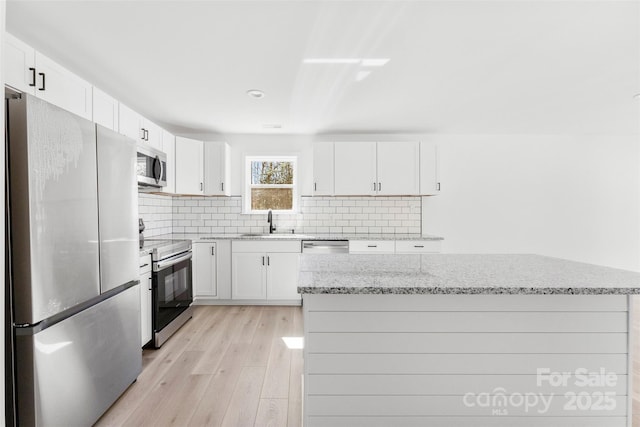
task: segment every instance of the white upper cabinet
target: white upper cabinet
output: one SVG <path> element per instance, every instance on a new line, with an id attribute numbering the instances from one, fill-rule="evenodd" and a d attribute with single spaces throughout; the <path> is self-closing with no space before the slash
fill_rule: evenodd
<path id="1" fill-rule="evenodd" d="M 162 150 L 163 144 L 163 129 L 159 126 L 147 119 L 142 116 L 142 121 L 141 128 L 144 135 L 143 141 L 149 144 L 153 147 L 159 150 Z"/>
<path id="2" fill-rule="evenodd" d="M 230 149 L 228 144 L 224 142 L 213 142 L 209 141 L 204 143 L 204 194 L 209 195 L 230 195 Z"/>
<path id="3" fill-rule="evenodd" d="M 334 174 L 335 178 L 335 195 L 375 195 L 377 191 L 376 160 L 376 142 L 335 142 L 335 170 Z"/>
<path id="4" fill-rule="evenodd" d="M 200 195 L 204 194 L 203 157 L 203 143 L 202 141 L 181 137 L 176 137 L 175 146 L 175 187 L 176 193 Z"/>
<path id="5" fill-rule="evenodd" d="M 420 194 L 419 185 L 419 171 L 420 165 L 419 142 L 377 142 L 377 195 L 416 195 Z"/>
<path id="6" fill-rule="evenodd" d="M 119 107 L 119 133 L 133 139 L 137 142 L 142 141 L 144 135 L 143 134 L 141 128 L 142 117 L 136 112 L 120 102 Z"/>
<path id="7" fill-rule="evenodd" d="M 440 193 L 440 183 L 438 167 L 438 149 L 436 143 L 426 142 L 420 142 L 420 195 L 436 195 Z"/>
<path id="8" fill-rule="evenodd" d="M 37 76 L 35 65 L 35 50 L 10 34 L 5 32 L 3 67 L 4 71 L 5 84 L 19 91 L 34 95 L 35 91 Z"/>
<path id="9" fill-rule="evenodd" d="M 36 96 L 44 100 L 89 120 L 92 120 L 92 85 L 77 76 L 44 55 L 36 51 L 36 65 L 37 77 Z"/>
<path id="10" fill-rule="evenodd" d="M 320 143 L 314 144 L 314 194 L 325 195 L 434 195 L 439 193 L 440 187 L 437 160 L 437 146 L 432 143 L 425 143 L 401 141 L 389 142 L 336 142 L 332 145 Z M 334 172 L 330 172 L 333 164 Z M 333 184 L 334 191 L 330 192 Z"/>
<path id="11" fill-rule="evenodd" d="M 166 154 L 167 158 L 166 165 L 166 179 L 167 185 L 163 188 L 163 192 L 170 193 L 175 193 L 175 136 L 169 132 L 162 130 L 162 151 Z"/>
<path id="12" fill-rule="evenodd" d="M 148 144 L 157 149 L 162 150 L 163 141 L 162 128 L 120 102 L 119 113 L 119 133 L 129 137 L 140 143 Z"/>
<path id="13" fill-rule="evenodd" d="M 94 122 L 117 132 L 119 128 L 118 124 L 119 112 L 118 101 L 96 87 L 93 87 L 93 120 Z"/>
<path id="14" fill-rule="evenodd" d="M 9 34 L 5 32 L 5 55 L 3 59 L 6 84 L 22 92 L 30 94 L 87 119 L 92 120 L 92 85 L 44 55 Z"/>
<path id="15" fill-rule="evenodd" d="M 313 195 L 334 195 L 334 143 L 330 142 L 319 142 L 313 144 Z"/>

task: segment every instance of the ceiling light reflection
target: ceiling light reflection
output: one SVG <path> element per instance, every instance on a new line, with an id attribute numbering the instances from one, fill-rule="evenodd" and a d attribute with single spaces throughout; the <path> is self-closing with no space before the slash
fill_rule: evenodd
<path id="1" fill-rule="evenodd" d="M 307 58 L 302 61 L 307 64 L 356 64 L 360 63 L 361 59 L 359 58 Z"/>
<path id="2" fill-rule="evenodd" d="M 361 65 L 367 67 L 378 67 L 386 65 L 389 62 L 390 58 L 364 58 L 366 59 L 362 59 L 362 61 Z"/>

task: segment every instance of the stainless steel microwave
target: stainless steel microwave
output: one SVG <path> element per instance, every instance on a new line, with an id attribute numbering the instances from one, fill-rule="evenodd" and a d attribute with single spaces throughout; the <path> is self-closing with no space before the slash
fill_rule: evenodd
<path id="1" fill-rule="evenodd" d="M 138 145 L 137 150 L 137 177 L 138 185 L 141 186 L 162 187 L 166 186 L 166 170 L 167 158 L 165 153 L 152 147 L 148 146 Z"/>

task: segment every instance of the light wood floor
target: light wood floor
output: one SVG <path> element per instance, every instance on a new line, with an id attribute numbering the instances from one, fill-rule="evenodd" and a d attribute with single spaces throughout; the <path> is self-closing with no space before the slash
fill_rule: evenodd
<path id="1" fill-rule="evenodd" d="M 194 317 L 158 350 L 144 350 L 143 355 L 143 370 L 138 379 L 98 422 L 95 426 L 174 426 L 297 427 L 301 425 L 301 377 L 303 365 L 302 350 L 293 350 L 286 347 L 281 337 L 303 335 L 302 312 L 300 307 L 218 306 L 196 306 Z"/>
<path id="2" fill-rule="evenodd" d="M 187 322 L 160 350 L 144 350 L 143 355 L 143 371 L 138 379 L 98 422 L 95 426 L 193 426 L 276 427 L 280 426 L 297 427 L 301 425 L 301 376 L 303 367 L 302 350 L 290 350 L 284 345 L 281 336 L 303 336 L 302 313 L 299 307 L 219 306 L 196 306 L 194 318 Z M 633 426 L 640 427 L 640 298 L 635 297 L 633 312 Z"/>

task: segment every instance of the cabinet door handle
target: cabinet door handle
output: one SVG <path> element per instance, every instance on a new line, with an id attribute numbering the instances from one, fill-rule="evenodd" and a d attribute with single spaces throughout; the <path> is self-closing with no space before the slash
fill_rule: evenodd
<path id="1" fill-rule="evenodd" d="M 145 133 L 145 129 L 144 128 L 140 128 L 140 139 L 143 140 L 144 140 Z"/>
<path id="2" fill-rule="evenodd" d="M 214 256 L 215 256 L 215 249 L 212 245 L 211 250 L 211 255 Z"/>
<path id="3" fill-rule="evenodd" d="M 36 86 L 36 69 L 32 67 L 29 67 L 29 71 L 31 71 L 31 78 L 32 80 L 30 84 L 29 82 L 29 86 L 34 87 Z"/>
<path id="4" fill-rule="evenodd" d="M 437 184 L 437 188 L 436 186 L 437 191 L 440 191 L 440 185 L 441 187 L 440 182 L 438 182 Z"/>
<path id="5" fill-rule="evenodd" d="M 145 137 L 146 141 L 149 141 L 149 131 L 145 129 Z"/>
<path id="6" fill-rule="evenodd" d="M 46 83 L 45 77 L 45 73 L 38 73 L 42 78 L 42 85 L 39 89 L 40 91 L 44 91 L 46 88 L 45 82 Z"/>
<path id="7" fill-rule="evenodd" d="M 265 263 L 265 258 L 266 257 L 262 256 L 262 264 L 264 267 Z"/>
<path id="8" fill-rule="evenodd" d="M 376 191 L 376 182 L 374 182 L 373 185 L 373 191 Z"/>
<path id="9" fill-rule="evenodd" d="M 317 183 L 314 182 L 314 191 L 317 191 Z"/>
<path id="10" fill-rule="evenodd" d="M 225 192 L 224 191 L 224 182 L 222 182 L 221 185 L 221 191 Z"/>
<path id="11" fill-rule="evenodd" d="M 270 264 L 270 258 L 271 257 L 267 256 L 267 266 L 271 265 Z"/>
<path id="12" fill-rule="evenodd" d="M 381 183 L 378 183 L 378 191 L 381 191 Z"/>
<path id="13" fill-rule="evenodd" d="M 203 191 L 203 184 L 201 181 L 200 186 L 200 191 Z"/>
<path id="14" fill-rule="evenodd" d="M 149 281 L 149 286 L 148 290 L 153 290 L 153 286 L 152 279 L 150 276 Z"/>

